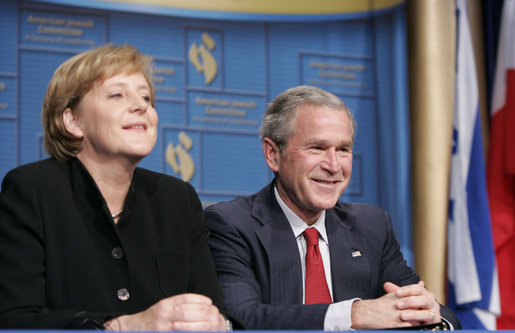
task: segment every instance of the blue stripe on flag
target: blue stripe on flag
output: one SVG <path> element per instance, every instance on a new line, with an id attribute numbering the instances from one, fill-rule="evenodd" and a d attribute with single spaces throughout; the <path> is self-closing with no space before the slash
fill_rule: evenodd
<path id="1" fill-rule="evenodd" d="M 477 268 L 480 281 L 480 286 L 482 295 L 490 296 L 492 290 L 493 274 L 495 266 L 495 258 L 488 202 L 486 180 L 486 175 L 484 163 L 482 137 L 480 123 L 479 112 L 476 112 L 476 116 L 470 160 L 469 173 L 467 183 L 467 205 L 469 212 L 469 225 Z M 489 297 L 484 297 L 477 303 L 477 307 L 487 310 L 489 309 Z"/>
<path id="2" fill-rule="evenodd" d="M 496 268 L 491 228 L 488 202 L 481 130 L 479 114 L 477 80 L 466 5 L 466 0 L 457 0 L 457 48 L 454 127 L 449 203 L 448 250 L 449 304 L 459 318 L 464 329 L 495 329 L 495 319 L 499 311 Z"/>
<path id="3" fill-rule="evenodd" d="M 482 322 L 477 316 L 473 309 L 481 309 L 485 311 L 496 312 L 496 309 L 490 309 L 491 296 L 494 284 L 495 258 L 493 246 L 487 195 L 482 141 L 479 114 L 476 112 L 476 118 L 474 129 L 470 154 L 470 161 L 466 186 L 468 218 L 468 227 L 470 231 L 470 236 L 479 282 L 479 287 L 481 291 L 481 297 L 479 300 L 462 304 L 456 304 L 456 295 L 454 286 L 451 282 L 449 290 L 449 306 L 454 310 L 461 322 L 464 329 L 483 329 L 488 328 L 493 329 L 487 324 Z M 457 270 L 456 274 L 460 274 L 459 268 L 461 259 L 456 258 Z M 449 242 L 453 241 L 449 238 Z"/>

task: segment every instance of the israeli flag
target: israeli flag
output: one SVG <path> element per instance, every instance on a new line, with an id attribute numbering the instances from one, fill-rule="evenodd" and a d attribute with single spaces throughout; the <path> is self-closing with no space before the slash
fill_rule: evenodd
<path id="1" fill-rule="evenodd" d="M 455 94 L 454 121 L 449 201 L 448 242 L 448 278 L 450 283 L 449 294 L 449 304 L 460 320 L 464 329 L 496 329 L 496 318 L 500 313 L 499 295 L 496 263 L 492 237 L 487 192 L 478 98 L 478 91 L 476 70 L 468 17 L 466 0 L 457 0 L 457 48 Z"/>

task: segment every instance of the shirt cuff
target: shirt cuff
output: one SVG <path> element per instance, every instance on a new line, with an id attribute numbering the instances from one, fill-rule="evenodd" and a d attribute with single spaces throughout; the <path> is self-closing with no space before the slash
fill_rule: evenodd
<path id="1" fill-rule="evenodd" d="M 330 304 L 326 313 L 324 321 L 324 331 L 345 331 L 350 330 L 352 325 L 351 318 L 351 313 L 352 305 L 354 301 L 361 300 L 360 298 L 355 298 L 331 304 Z"/>

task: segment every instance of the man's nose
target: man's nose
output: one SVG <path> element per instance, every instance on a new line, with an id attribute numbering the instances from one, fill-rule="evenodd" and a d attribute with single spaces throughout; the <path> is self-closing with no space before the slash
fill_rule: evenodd
<path id="1" fill-rule="evenodd" d="M 322 167 L 329 171 L 331 173 L 335 173 L 338 171 L 340 163 L 337 154 L 336 150 L 333 148 L 329 149 L 327 149 L 324 154 L 324 158 L 322 163 Z"/>

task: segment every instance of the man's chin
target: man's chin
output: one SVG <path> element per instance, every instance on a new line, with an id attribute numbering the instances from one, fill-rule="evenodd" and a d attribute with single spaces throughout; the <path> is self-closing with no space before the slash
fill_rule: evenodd
<path id="1" fill-rule="evenodd" d="M 328 210 L 332 208 L 336 205 L 338 198 L 338 196 L 335 200 L 335 198 L 328 198 L 326 199 L 318 200 L 317 208 L 321 210 Z"/>

